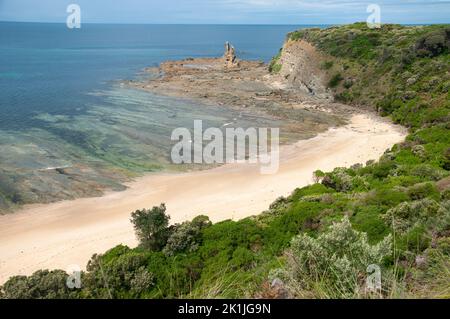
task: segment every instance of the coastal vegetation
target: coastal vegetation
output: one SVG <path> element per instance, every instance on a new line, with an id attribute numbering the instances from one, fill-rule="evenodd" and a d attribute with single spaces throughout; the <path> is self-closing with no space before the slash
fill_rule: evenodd
<path id="1" fill-rule="evenodd" d="M 308 41 L 327 57 L 320 69 L 327 74 L 329 88 L 338 100 L 348 104 L 369 106 L 396 122 L 409 128 L 410 133 L 404 142 L 391 148 L 378 160 L 314 174 L 315 184 L 296 190 L 287 198 L 280 198 L 260 215 L 237 221 L 230 220 L 212 224 L 205 215 L 191 221 L 170 226 L 165 206 L 134 212 L 131 217 L 141 245 L 134 249 L 118 246 L 101 255 L 94 255 L 81 275 L 82 289 L 68 290 L 64 271 L 40 271 L 30 276 L 15 276 L 1 287 L 0 294 L 4 298 L 243 298 L 450 298 L 450 25 L 440 25 L 413 27 L 383 25 L 381 29 L 368 29 L 365 23 L 323 29 L 306 29 L 289 34 L 288 41 Z M 381 288 L 367 289 L 368 268 L 373 264 L 381 270 Z M 279 57 L 271 63 L 271 72 L 277 72 Z"/>
<path id="2" fill-rule="evenodd" d="M 282 53 L 282 50 L 280 50 L 280 52 L 274 57 L 272 59 L 269 65 L 269 72 L 274 73 L 278 73 L 281 69 L 282 66 L 279 61 Z"/>

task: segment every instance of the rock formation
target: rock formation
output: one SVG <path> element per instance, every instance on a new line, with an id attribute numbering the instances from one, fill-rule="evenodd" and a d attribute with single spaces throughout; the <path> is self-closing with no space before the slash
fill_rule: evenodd
<path id="1" fill-rule="evenodd" d="M 225 45 L 225 49 L 224 58 L 225 68 L 231 68 L 235 67 L 239 65 L 239 63 L 236 56 L 235 48 L 228 42 L 226 42 Z"/>
<path id="2" fill-rule="evenodd" d="M 283 45 L 282 53 L 277 63 L 283 66 L 277 75 L 286 89 L 292 88 L 299 89 L 312 96 L 329 100 L 333 100 L 332 93 L 326 88 L 326 75 L 320 68 L 320 62 L 325 60 L 320 53 L 310 44 L 304 41 L 288 41 Z"/>

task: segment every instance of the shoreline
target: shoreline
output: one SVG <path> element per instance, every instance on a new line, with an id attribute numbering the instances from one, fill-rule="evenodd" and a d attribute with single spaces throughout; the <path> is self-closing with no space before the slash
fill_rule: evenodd
<path id="1" fill-rule="evenodd" d="M 167 206 L 172 223 L 182 222 L 201 214 L 208 215 L 213 222 L 229 219 L 240 219 L 261 213 L 278 197 L 289 195 L 295 188 L 305 186 L 312 183 L 312 173 L 318 169 L 328 171 L 340 166 L 350 166 L 354 164 L 379 159 L 386 149 L 404 140 L 406 133 L 405 129 L 373 114 L 354 114 L 347 125 L 329 129 L 312 138 L 280 147 L 280 170 L 275 175 L 259 175 L 259 165 L 246 164 L 228 164 L 207 170 L 179 173 L 154 173 L 142 176 L 127 184 L 128 189 L 121 192 L 109 192 L 101 197 L 79 199 L 48 204 L 35 204 L 24 207 L 14 214 L 0 216 L 0 285 L 10 277 L 16 275 L 29 275 L 40 269 L 65 269 L 74 264 L 83 269 L 93 254 L 102 253 L 120 244 L 133 247 L 137 244 L 132 226 L 129 221 L 131 212 L 137 209 L 150 208 L 164 202 Z"/>
<path id="2" fill-rule="evenodd" d="M 6 173 L 0 172 L 1 177 L 6 176 L 6 189 L 12 184 L 12 194 L 24 195 L 14 199 L 11 195 L 3 202 L 0 196 L 0 215 L 15 213 L 28 204 L 49 204 L 64 200 L 100 196 L 112 190 L 123 191 L 127 182 L 150 171 L 157 173 L 166 170 L 176 172 L 202 168 L 187 165 L 181 168 L 167 160 L 169 153 L 167 140 L 171 131 L 177 127 L 191 125 L 195 119 L 207 118 L 214 122 L 214 126 L 221 127 L 231 123 L 240 127 L 280 127 L 280 144 L 291 144 L 301 139 L 310 138 L 325 131 L 330 127 L 344 125 L 354 110 L 340 105 L 308 98 L 302 92 L 280 89 L 279 81 L 272 78 L 266 64 L 250 61 L 240 61 L 238 66 L 228 68 L 223 66 L 223 58 L 201 58 L 163 62 L 159 68 L 143 69 L 146 74 L 157 72 L 160 76 L 153 78 L 136 76 L 135 80 L 119 80 L 113 84 L 107 96 L 118 97 L 119 102 L 108 107 L 100 106 L 91 108 L 86 114 L 75 117 L 65 124 L 66 119 L 44 114 L 39 116 L 41 120 L 51 123 L 50 128 L 58 129 L 67 125 L 67 134 L 75 136 L 65 140 L 45 129 L 39 130 L 33 134 L 29 132 L 17 136 L 18 147 L 7 141 L 10 151 L 5 153 Z M 81 145 L 77 144 L 78 133 L 83 135 Z M 12 134 L 5 139 L 16 141 Z M 28 135 L 33 135 L 31 146 Z M 120 99 L 126 99 L 126 103 L 120 103 Z M 99 122 L 97 116 L 104 117 Z M 163 136 L 159 133 L 166 130 Z"/>

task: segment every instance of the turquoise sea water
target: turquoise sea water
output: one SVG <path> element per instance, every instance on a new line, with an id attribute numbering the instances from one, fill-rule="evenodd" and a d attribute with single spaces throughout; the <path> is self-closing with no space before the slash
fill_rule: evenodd
<path id="1" fill-rule="evenodd" d="M 157 96 L 121 86 L 119 81 L 136 78 L 144 67 L 157 66 L 161 61 L 195 57 L 214 57 L 222 55 L 225 40 L 235 44 L 239 58 L 268 61 L 277 53 L 283 42 L 287 32 L 295 30 L 300 26 L 237 26 L 205 25 L 105 25 L 83 24 L 81 29 L 69 29 L 63 24 L 16 23 L 0 22 L 0 208 L 10 202 L 31 202 L 88 195 L 94 190 L 104 187 L 120 188 L 119 180 L 123 180 L 129 172 L 140 172 L 162 168 L 167 161 L 170 144 L 170 132 L 178 126 L 191 127 L 194 119 L 204 119 L 208 125 L 218 127 L 239 116 L 222 107 L 199 107 L 188 101 Z M 258 123 L 265 126 L 277 125 L 271 119 L 244 114 L 240 116 L 237 125 L 244 127 Z"/>

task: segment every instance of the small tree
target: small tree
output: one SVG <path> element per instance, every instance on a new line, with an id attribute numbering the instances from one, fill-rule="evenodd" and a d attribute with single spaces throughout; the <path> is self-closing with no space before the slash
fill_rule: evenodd
<path id="1" fill-rule="evenodd" d="M 317 170 L 313 173 L 313 177 L 314 183 L 321 183 L 321 182 L 326 175 L 323 171 L 319 170 Z"/>
<path id="2" fill-rule="evenodd" d="M 158 207 L 154 207 L 150 210 L 142 209 L 144 210 L 138 210 L 132 213 L 131 217 L 131 222 L 133 223 L 135 231 L 141 247 L 154 251 L 160 251 L 166 244 L 170 234 L 169 223 L 170 217 L 166 213 L 166 208 L 165 204 L 162 204 Z"/>

